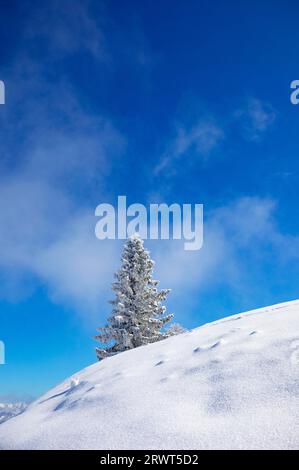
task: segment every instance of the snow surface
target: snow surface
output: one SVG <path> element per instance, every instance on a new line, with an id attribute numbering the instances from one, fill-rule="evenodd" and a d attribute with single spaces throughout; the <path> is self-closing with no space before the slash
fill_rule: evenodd
<path id="1" fill-rule="evenodd" d="M 47 393 L 30 405 L 25 412 L 0 425 L 0 449 L 234 449 L 299 449 L 299 301 L 294 301 L 229 317 L 203 326 L 190 332 L 120 354 L 86 368 Z"/>

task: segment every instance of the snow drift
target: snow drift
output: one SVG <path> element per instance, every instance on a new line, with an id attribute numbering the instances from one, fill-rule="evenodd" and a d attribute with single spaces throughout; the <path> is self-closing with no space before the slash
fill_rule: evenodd
<path id="1" fill-rule="evenodd" d="M 5 449 L 207 449 L 293 449 L 299 448 L 299 383 L 298 379 L 299 363 L 299 301 L 294 301 L 229 317 L 203 326 L 190 332 L 120 354 L 86 368 L 47 393 L 30 405 L 25 412 L 0 425 L 0 448 Z"/>

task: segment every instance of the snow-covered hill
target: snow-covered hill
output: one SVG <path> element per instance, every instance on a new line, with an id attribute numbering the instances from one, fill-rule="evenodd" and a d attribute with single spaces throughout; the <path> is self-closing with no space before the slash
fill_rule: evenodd
<path id="1" fill-rule="evenodd" d="M 229 317 L 203 326 L 190 332 L 160 342 L 123 353 L 88 367 L 50 391 L 29 406 L 24 413 L 0 425 L 0 447 L 7 449 L 133 449 L 137 448 L 152 449 L 244 449 L 299 448 L 299 300 Z"/>

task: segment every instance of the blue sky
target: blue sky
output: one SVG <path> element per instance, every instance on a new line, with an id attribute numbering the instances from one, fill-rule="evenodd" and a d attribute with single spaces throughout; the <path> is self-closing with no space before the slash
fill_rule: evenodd
<path id="1" fill-rule="evenodd" d="M 204 248 L 198 252 L 185 252 L 179 242 L 152 241 L 147 243 L 156 262 L 156 274 L 162 286 L 173 288 L 167 305 L 179 322 L 190 328 L 229 314 L 299 297 L 298 148 L 299 107 L 290 104 L 290 82 L 298 78 L 298 4 L 294 1 L 213 2 L 200 0 L 186 2 L 114 1 L 43 1 L 39 2 L 2 0 L 0 4 L 0 78 L 6 85 L 6 104 L 0 108 L 0 338 L 6 345 L 6 366 L 0 366 L 0 397 L 35 396 L 95 359 L 92 337 L 109 312 L 110 285 L 119 262 L 120 242 L 96 240 L 94 209 L 101 202 L 116 203 L 117 195 L 126 195 L 129 203 L 204 203 Z"/>

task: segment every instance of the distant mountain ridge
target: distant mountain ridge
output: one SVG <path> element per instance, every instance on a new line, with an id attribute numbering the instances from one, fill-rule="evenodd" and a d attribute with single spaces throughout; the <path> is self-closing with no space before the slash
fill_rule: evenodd
<path id="1" fill-rule="evenodd" d="M 0 424 L 17 415 L 21 413 L 26 409 L 27 405 L 26 403 L 22 402 L 18 402 L 16 403 L 0 403 Z"/>

